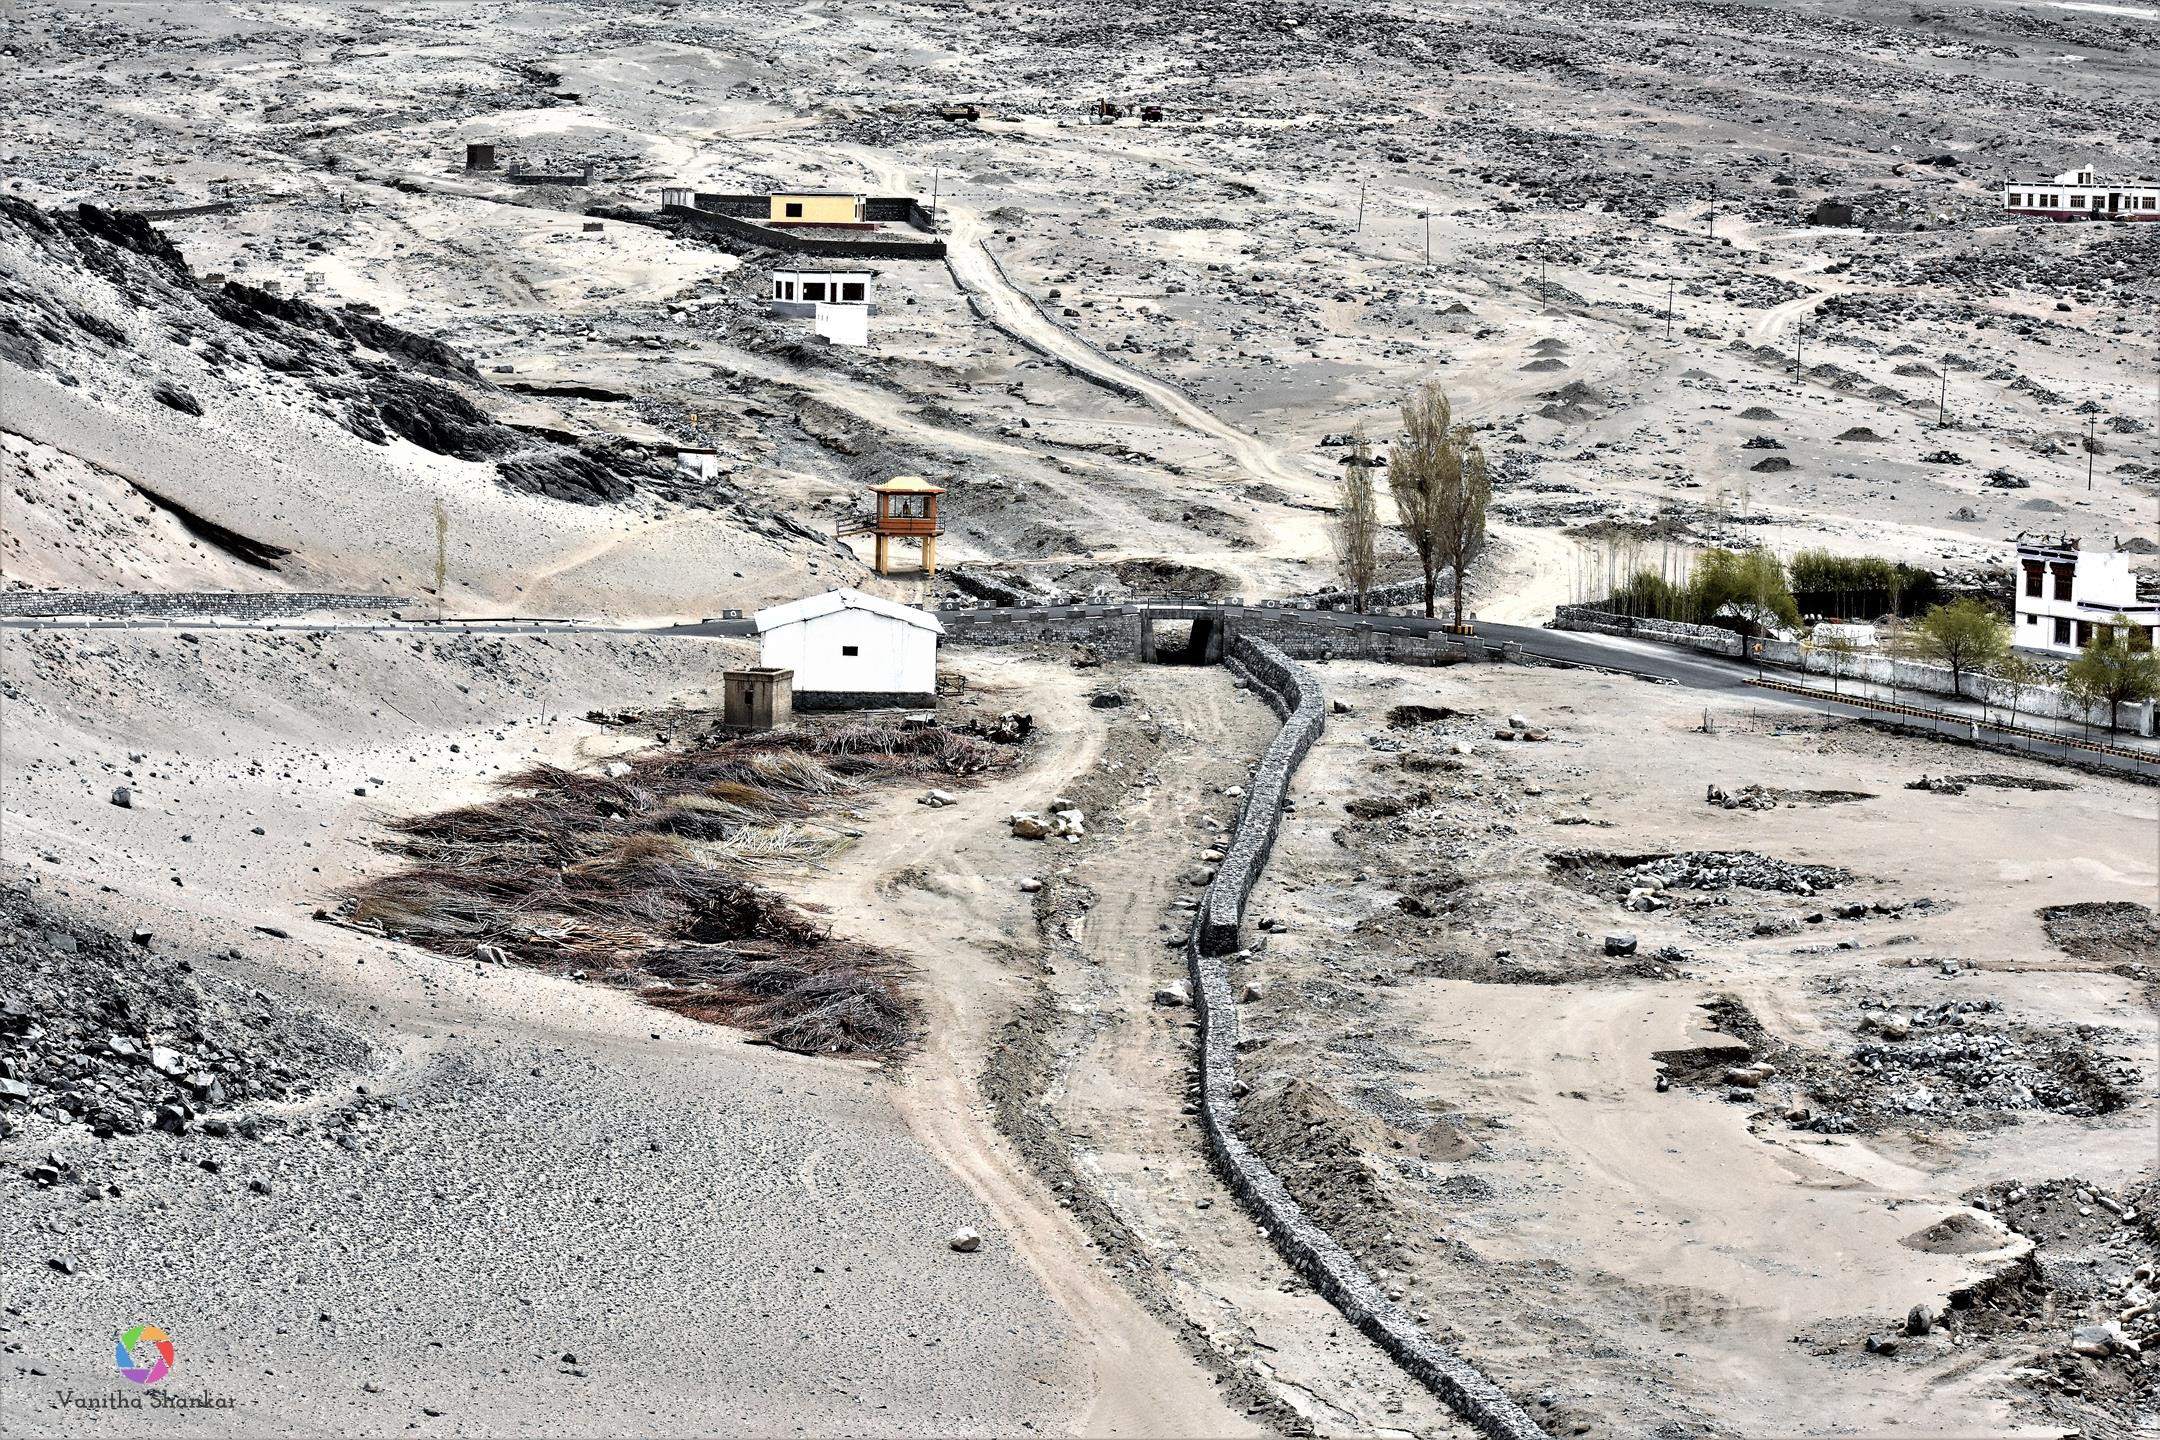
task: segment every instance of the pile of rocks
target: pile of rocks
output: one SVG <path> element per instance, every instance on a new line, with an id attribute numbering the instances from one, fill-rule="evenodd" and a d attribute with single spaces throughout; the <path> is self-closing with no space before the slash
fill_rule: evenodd
<path id="1" fill-rule="evenodd" d="M 1511 742 L 1534 742 L 1545 741 L 1550 738 L 1547 730 L 1533 726 L 1527 718 L 1518 714 L 1508 716 L 1505 724 L 1495 729 L 1493 735 L 1496 740 Z"/>
<path id="2" fill-rule="evenodd" d="M 1634 887 L 1646 889 L 1686 889 L 1712 891 L 1738 887 L 1806 896 L 1852 880 L 1852 873 L 1838 867 L 1781 861 L 1748 851 L 1718 852 L 1687 852 L 1651 860 L 1634 867 L 1629 875 Z"/>
<path id="3" fill-rule="evenodd" d="M 1707 785 L 1706 801 L 1710 804 L 1724 809 L 1769 810 L 1777 808 L 1779 801 L 1776 795 L 1758 784 L 1749 783 L 1730 793 L 1715 784 Z"/>
<path id="4" fill-rule="evenodd" d="M 1015 838 L 1030 840 L 1062 839 L 1075 844 L 1085 835 L 1085 814 L 1068 798 L 1060 796 L 1050 800 L 1046 813 L 1030 811 L 1015 812 L 1008 818 L 1011 832 Z"/>
<path id="5" fill-rule="evenodd" d="M 1862 1041 L 1853 1054 L 1854 1065 L 1864 1075 L 1897 1086 L 1886 1099 L 1891 1109 L 1915 1116 L 1978 1109 L 2005 1111 L 2042 1110 L 2072 1116 L 2092 1116 L 2120 1108 L 2137 1083 L 2136 1072 L 2085 1044 L 2073 1045 L 2018 1028 L 1990 1029 L 1968 1026 L 1962 1012 L 1938 1017 L 1926 1011 L 1878 1022 L 1879 1038 Z"/>
<path id="6" fill-rule="evenodd" d="M 136 929 L 131 943 L 63 916 L 24 889 L 0 888 L 0 1095 L 0 1135 L 27 1124 L 82 1125 L 101 1137 L 157 1130 L 178 1135 L 198 1126 L 213 1134 L 253 1129 L 253 1121 L 228 1114 L 252 1101 L 281 1101 L 313 1091 L 325 1069 L 358 1063 L 359 1042 L 324 1023 L 298 1014 L 258 991 L 250 992 L 196 974 L 191 961 L 158 955 L 149 929 Z"/>

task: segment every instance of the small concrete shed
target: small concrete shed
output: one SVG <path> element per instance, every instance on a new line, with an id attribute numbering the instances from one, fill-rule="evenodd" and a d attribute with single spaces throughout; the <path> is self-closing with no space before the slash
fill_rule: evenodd
<path id="1" fill-rule="evenodd" d="M 760 641 L 760 665 L 793 671 L 793 708 L 801 711 L 888 707 L 927 708 L 935 704 L 937 647 L 944 628 L 932 613 L 845 587 L 762 610 L 753 617 Z"/>

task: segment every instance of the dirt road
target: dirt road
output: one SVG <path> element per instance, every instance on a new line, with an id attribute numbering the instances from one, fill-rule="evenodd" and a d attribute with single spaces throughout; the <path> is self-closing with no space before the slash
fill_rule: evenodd
<path id="1" fill-rule="evenodd" d="M 1460 1434 L 1453 1419 L 1290 1273 L 1210 1169 L 1185 1101 L 1190 1064 L 1190 1009 L 1152 1004 L 1154 990 L 1182 977 L 1180 895 L 1198 894 L 1181 879 L 1235 805 L 1222 789 L 1242 783 L 1275 722 L 1219 669 L 1147 668 L 1089 672 L 977 653 L 966 657 L 976 690 L 1023 687 L 1043 733 L 1025 768 L 932 811 L 903 795 L 867 814 L 865 841 L 795 893 L 828 911 L 836 928 L 905 950 L 922 969 L 932 1032 L 896 1092 L 911 1129 L 983 1198 L 1011 1243 L 1095 1347 L 1103 1387 L 1082 1419 L 1085 1433 L 1251 1434 L 1250 1405 L 1305 1417 L 1326 1433 Z M 978 1081 L 987 1067 L 1029 1064 L 1041 1126 L 1022 1146 L 1000 1131 Z M 1062 794 L 1087 808 L 1090 837 L 1078 846 L 1015 841 L 1004 820 L 1013 809 L 1037 809 Z M 1085 692 L 1111 687 L 1128 695 L 1121 708 L 1091 708 Z M 1206 1365 L 1176 1341 L 1178 1328 L 1206 1346 Z M 1018 888 L 1028 876 L 1047 882 L 1041 905 Z M 1022 1013 L 1027 1059 L 1005 1022 Z M 1061 1197 L 1040 1177 L 1047 1171 L 1074 1188 Z M 1209 1370 L 1230 1378 L 1219 1392 Z"/>

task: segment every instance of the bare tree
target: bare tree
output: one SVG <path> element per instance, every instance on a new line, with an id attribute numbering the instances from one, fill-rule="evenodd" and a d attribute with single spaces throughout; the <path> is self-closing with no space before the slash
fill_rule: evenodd
<path id="1" fill-rule="evenodd" d="M 1485 459 L 1466 428 L 1454 424 L 1450 402 L 1437 382 L 1426 382 L 1401 404 L 1404 435 L 1389 449 L 1388 482 L 1397 512 L 1397 523 L 1419 559 L 1423 578 L 1426 617 L 1434 617 L 1437 576 L 1442 565 L 1453 568 L 1454 628 L 1461 630 L 1465 573 L 1484 543 L 1491 486 Z"/>
<path id="2" fill-rule="evenodd" d="M 1344 588 L 1354 593 L 1357 613 L 1365 613 L 1377 573 L 1378 514 L 1372 476 L 1373 462 L 1368 434 L 1362 422 L 1354 431 L 1351 452 L 1343 473 L 1334 520 L 1332 540 Z"/>

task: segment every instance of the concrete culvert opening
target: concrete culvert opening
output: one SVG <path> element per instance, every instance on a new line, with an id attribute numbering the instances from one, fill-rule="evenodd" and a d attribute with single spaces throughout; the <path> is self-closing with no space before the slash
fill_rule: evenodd
<path id="1" fill-rule="evenodd" d="M 1142 659 L 1151 663 L 1182 665 L 1202 665 L 1221 662 L 1222 656 L 1221 628 L 1213 615 L 1203 615 L 1192 619 L 1151 620 L 1147 623 Z"/>

